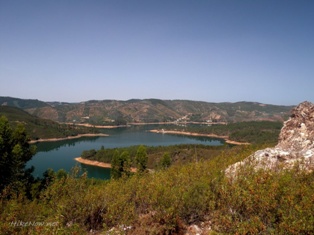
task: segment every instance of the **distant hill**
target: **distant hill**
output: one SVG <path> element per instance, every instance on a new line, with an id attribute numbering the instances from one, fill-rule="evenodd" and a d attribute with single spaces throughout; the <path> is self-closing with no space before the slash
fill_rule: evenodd
<path id="1" fill-rule="evenodd" d="M 68 125 L 60 124 L 54 121 L 47 119 L 43 119 L 30 114 L 23 110 L 15 107 L 5 106 L 0 106 L 0 116 L 6 116 L 12 126 L 16 126 L 18 123 L 22 123 L 24 125 L 27 132 L 30 138 L 34 140 L 38 139 L 55 138 L 62 138 L 79 134 L 92 132 L 91 128 L 75 127 Z M 28 104 L 24 104 L 27 106 Z"/>
<path id="2" fill-rule="evenodd" d="M 25 109 L 40 108 L 47 106 L 48 104 L 42 101 L 40 101 L 36 99 L 24 99 L 8 97 L 0 97 L 0 105 L 3 106 L 11 106 L 16 107 L 21 109 Z"/>
<path id="3" fill-rule="evenodd" d="M 60 122 L 68 122 L 87 123 L 100 125 L 134 123 L 171 122 L 177 121 L 180 122 L 236 122 L 264 120 L 271 121 L 283 121 L 288 117 L 293 106 L 284 106 L 256 103 L 258 102 L 213 103 L 198 101 L 182 100 L 138 99 L 134 99 L 126 101 L 108 100 L 93 100 L 77 103 L 51 102 L 45 102 L 37 100 L 26 100 L 8 97 L 0 97 L 0 105 L 17 107 L 22 109 L 35 116 Z"/>

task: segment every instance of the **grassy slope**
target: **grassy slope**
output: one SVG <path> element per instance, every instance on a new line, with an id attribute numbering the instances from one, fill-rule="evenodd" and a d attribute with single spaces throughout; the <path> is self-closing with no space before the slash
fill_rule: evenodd
<path id="1" fill-rule="evenodd" d="M 313 204 L 314 186 L 314 173 L 307 174 L 298 170 L 270 172 L 266 171 L 255 172 L 248 166 L 239 173 L 238 180 L 234 181 L 224 176 L 223 171 L 227 166 L 245 158 L 257 149 L 251 146 L 236 146 L 208 160 L 173 166 L 166 170 L 157 171 L 152 174 L 134 175 L 129 178 L 107 181 L 97 181 L 78 176 L 75 169 L 72 175 L 65 177 L 56 177 L 53 182 L 32 201 L 27 201 L 21 197 L 13 198 L 9 201 L 1 200 L 0 215 L 0 233 L 7 234 L 86 234 L 91 230 L 105 233 L 114 226 L 117 230 L 130 226 L 127 234 L 182 234 L 189 224 L 201 224 L 210 225 L 215 234 L 313 234 L 314 230 Z M 29 221 L 54 222 L 56 226 L 34 227 L 10 226 L 10 221 Z M 116 234 L 125 234 L 121 231 Z"/>

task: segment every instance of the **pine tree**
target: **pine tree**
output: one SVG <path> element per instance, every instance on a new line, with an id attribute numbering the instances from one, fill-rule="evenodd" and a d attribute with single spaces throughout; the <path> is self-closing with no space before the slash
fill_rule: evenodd
<path id="1" fill-rule="evenodd" d="M 142 145 L 138 148 L 135 159 L 137 167 L 137 171 L 140 173 L 145 171 L 147 169 L 147 165 L 148 159 L 146 150 L 145 146 Z"/>
<path id="2" fill-rule="evenodd" d="M 9 186 L 12 191 L 18 191 L 27 186 L 28 183 L 33 179 L 31 175 L 33 168 L 25 169 L 26 164 L 32 157 L 35 153 L 35 147 L 30 145 L 28 142 L 28 138 L 24 127 L 22 124 L 18 124 L 16 128 L 12 129 L 7 118 L 3 116 L 0 119 L 0 167 L 1 171 L 0 178 L 0 193 L 4 188 Z"/>
<path id="3" fill-rule="evenodd" d="M 127 177 L 130 175 L 131 171 L 131 162 L 129 153 L 126 151 L 125 151 L 120 154 L 119 154 L 118 150 L 116 150 L 112 159 L 111 166 L 111 178 L 116 179 L 123 177 Z"/>
<path id="4" fill-rule="evenodd" d="M 163 169 L 167 169 L 166 168 L 170 167 L 171 163 L 171 158 L 169 153 L 167 151 L 162 157 L 159 164 L 161 165 L 159 166 Z"/>

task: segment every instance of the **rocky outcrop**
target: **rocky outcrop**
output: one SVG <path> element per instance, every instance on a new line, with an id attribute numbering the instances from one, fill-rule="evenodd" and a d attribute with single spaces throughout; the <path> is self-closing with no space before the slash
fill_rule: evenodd
<path id="1" fill-rule="evenodd" d="M 281 131 L 278 144 L 273 148 L 267 148 L 256 152 L 244 160 L 228 167 L 225 173 L 234 175 L 240 166 L 250 163 L 257 169 L 263 168 L 277 170 L 279 167 L 288 168 L 294 167 L 295 163 L 299 163 L 299 165 L 302 169 L 310 171 L 314 169 L 314 104 L 306 101 L 300 104 L 292 110 L 292 113 L 289 119 L 285 122 Z"/>
<path id="2" fill-rule="evenodd" d="M 293 150 L 302 151 L 309 149 L 314 149 L 314 104 L 307 102 L 303 102 L 292 110 L 292 114 L 288 121 L 285 122 L 280 134 L 279 138 L 279 142 L 277 147 L 285 149 L 289 149 Z"/>

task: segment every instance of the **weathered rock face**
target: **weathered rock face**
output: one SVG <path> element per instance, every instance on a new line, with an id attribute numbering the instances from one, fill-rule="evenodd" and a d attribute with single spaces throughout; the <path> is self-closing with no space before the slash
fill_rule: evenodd
<path id="1" fill-rule="evenodd" d="M 287 168 L 292 167 L 295 163 L 299 162 L 301 167 L 306 170 L 314 170 L 314 104 L 307 102 L 303 102 L 293 109 L 291 117 L 285 122 L 280 134 L 278 144 L 273 148 L 267 148 L 256 152 L 243 161 L 235 164 L 227 168 L 226 173 L 231 174 L 235 174 L 239 166 L 246 164 L 250 162 L 254 164 L 255 168 L 263 168 L 276 169 L 280 166 Z"/>
<path id="2" fill-rule="evenodd" d="M 296 107 L 292 110 L 292 114 L 288 121 L 285 122 L 280 134 L 279 138 L 279 142 L 277 147 L 285 149 L 291 149 L 297 151 L 301 151 L 307 149 L 313 149 L 314 145 L 314 104 L 307 102 L 303 102 Z"/>

